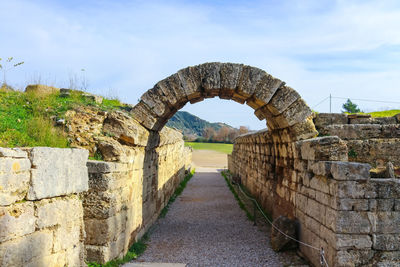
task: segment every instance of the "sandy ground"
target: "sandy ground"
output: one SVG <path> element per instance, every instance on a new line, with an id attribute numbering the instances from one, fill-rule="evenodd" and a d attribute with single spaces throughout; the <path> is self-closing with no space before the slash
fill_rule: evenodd
<path id="1" fill-rule="evenodd" d="M 227 169 L 227 154 L 209 150 L 194 150 L 193 152 L 193 156 L 192 160 L 193 162 L 195 167 L 206 167 L 223 168 Z"/>

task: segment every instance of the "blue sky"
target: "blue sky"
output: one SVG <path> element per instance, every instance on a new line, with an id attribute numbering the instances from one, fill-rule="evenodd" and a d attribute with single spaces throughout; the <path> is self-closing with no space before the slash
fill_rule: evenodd
<path id="1" fill-rule="evenodd" d="M 134 104 L 142 94 L 160 80 L 187 66 L 213 61 L 242 63 L 258 67 L 283 80 L 300 94 L 312 108 L 330 94 L 341 97 L 372 99 L 400 102 L 400 1 L 323 1 L 319 0 L 287 1 L 105 1 L 46 1 L 0 0 L 0 58 L 12 56 L 18 61 L 25 61 L 25 64 L 7 73 L 7 82 L 19 88 L 37 81 L 62 87 L 68 86 L 70 77 L 74 76 L 87 78 L 90 92 L 111 96 L 118 96 L 122 101 Z M 211 99 L 193 105 L 187 104 L 183 109 L 210 121 L 222 121 L 234 126 L 245 125 L 253 129 L 265 128 L 265 122 L 259 122 L 249 107 L 230 101 Z M 376 103 L 356 101 L 363 110 L 369 111 L 387 108 L 400 108 L 400 104 L 390 103 Z M 333 99 L 333 111 L 340 112 L 344 99 Z M 329 103 L 325 102 L 314 109 L 321 112 L 329 111 Z"/>

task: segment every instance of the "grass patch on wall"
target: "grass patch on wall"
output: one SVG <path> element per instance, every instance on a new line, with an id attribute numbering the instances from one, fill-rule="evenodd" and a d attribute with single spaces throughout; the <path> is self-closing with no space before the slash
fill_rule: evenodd
<path id="1" fill-rule="evenodd" d="M 233 187 L 230 181 L 227 176 L 228 174 L 224 171 L 222 171 L 221 174 L 224 178 L 227 184 L 227 185 L 237 201 L 241 209 L 244 210 L 247 216 L 250 221 L 254 221 L 254 217 L 247 209 L 245 205 L 239 197 L 237 193 Z"/>
<path id="2" fill-rule="evenodd" d="M 184 179 L 178 186 L 177 188 L 173 194 L 170 198 L 167 205 L 164 207 L 160 213 L 160 218 L 164 218 L 166 215 L 168 211 L 170 206 L 183 191 L 186 186 L 188 182 L 193 176 L 195 172 L 195 169 L 193 169 Z"/>
<path id="3" fill-rule="evenodd" d="M 123 105 L 117 100 L 104 99 L 102 104 L 98 104 L 93 101 L 83 96 L 83 92 L 77 91 L 73 91 L 69 97 L 61 97 L 59 92 L 50 94 L 41 94 L 32 92 L 8 91 L 0 90 L 0 147 L 25 147 L 29 146 L 68 147 L 67 137 L 62 127 L 55 127 L 52 118 L 60 119 L 64 119 L 65 112 L 79 106 L 92 106 L 102 110 L 122 109 Z"/>
<path id="4" fill-rule="evenodd" d="M 210 150 L 226 154 L 231 154 L 233 149 L 233 144 L 213 143 L 208 143 L 190 142 L 185 142 L 185 146 L 190 147 L 191 147 L 195 150 Z"/>

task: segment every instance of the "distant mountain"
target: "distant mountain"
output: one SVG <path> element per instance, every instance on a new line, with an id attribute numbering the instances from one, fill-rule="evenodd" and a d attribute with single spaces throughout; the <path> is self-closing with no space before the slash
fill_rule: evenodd
<path id="1" fill-rule="evenodd" d="M 168 127 L 174 128 L 182 132 L 185 136 L 191 135 L 202 136 L 204 129 L 208 127 L 214 128 L 217 132 L 221 127 L 226 126 L 230 128 L 234 128 L 233 127 L 223 123 L 211 123 L 196 116 L 188 112 L 184 111 L 178 111 L 167 123 Z"/>

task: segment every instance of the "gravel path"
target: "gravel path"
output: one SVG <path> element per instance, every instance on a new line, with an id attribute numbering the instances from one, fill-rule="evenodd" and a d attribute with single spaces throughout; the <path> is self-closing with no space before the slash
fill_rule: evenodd
<path id="1" fill-rule="evenodd" d="M 224 179 L 215 168 L 197 168 L 196 173 L 182 193 L 171 206 L 165 218 L 159 219 L 152 229 L 147 249 L 137 261 L 146 262 L 163 262 L 186 263 L 190 266 L 282 266 L 277 255 L 269 246 L 268 236 L 257 229 L 247 218 L 244 211 L 240 209 L 233 195 L 229 190 Z"/>

